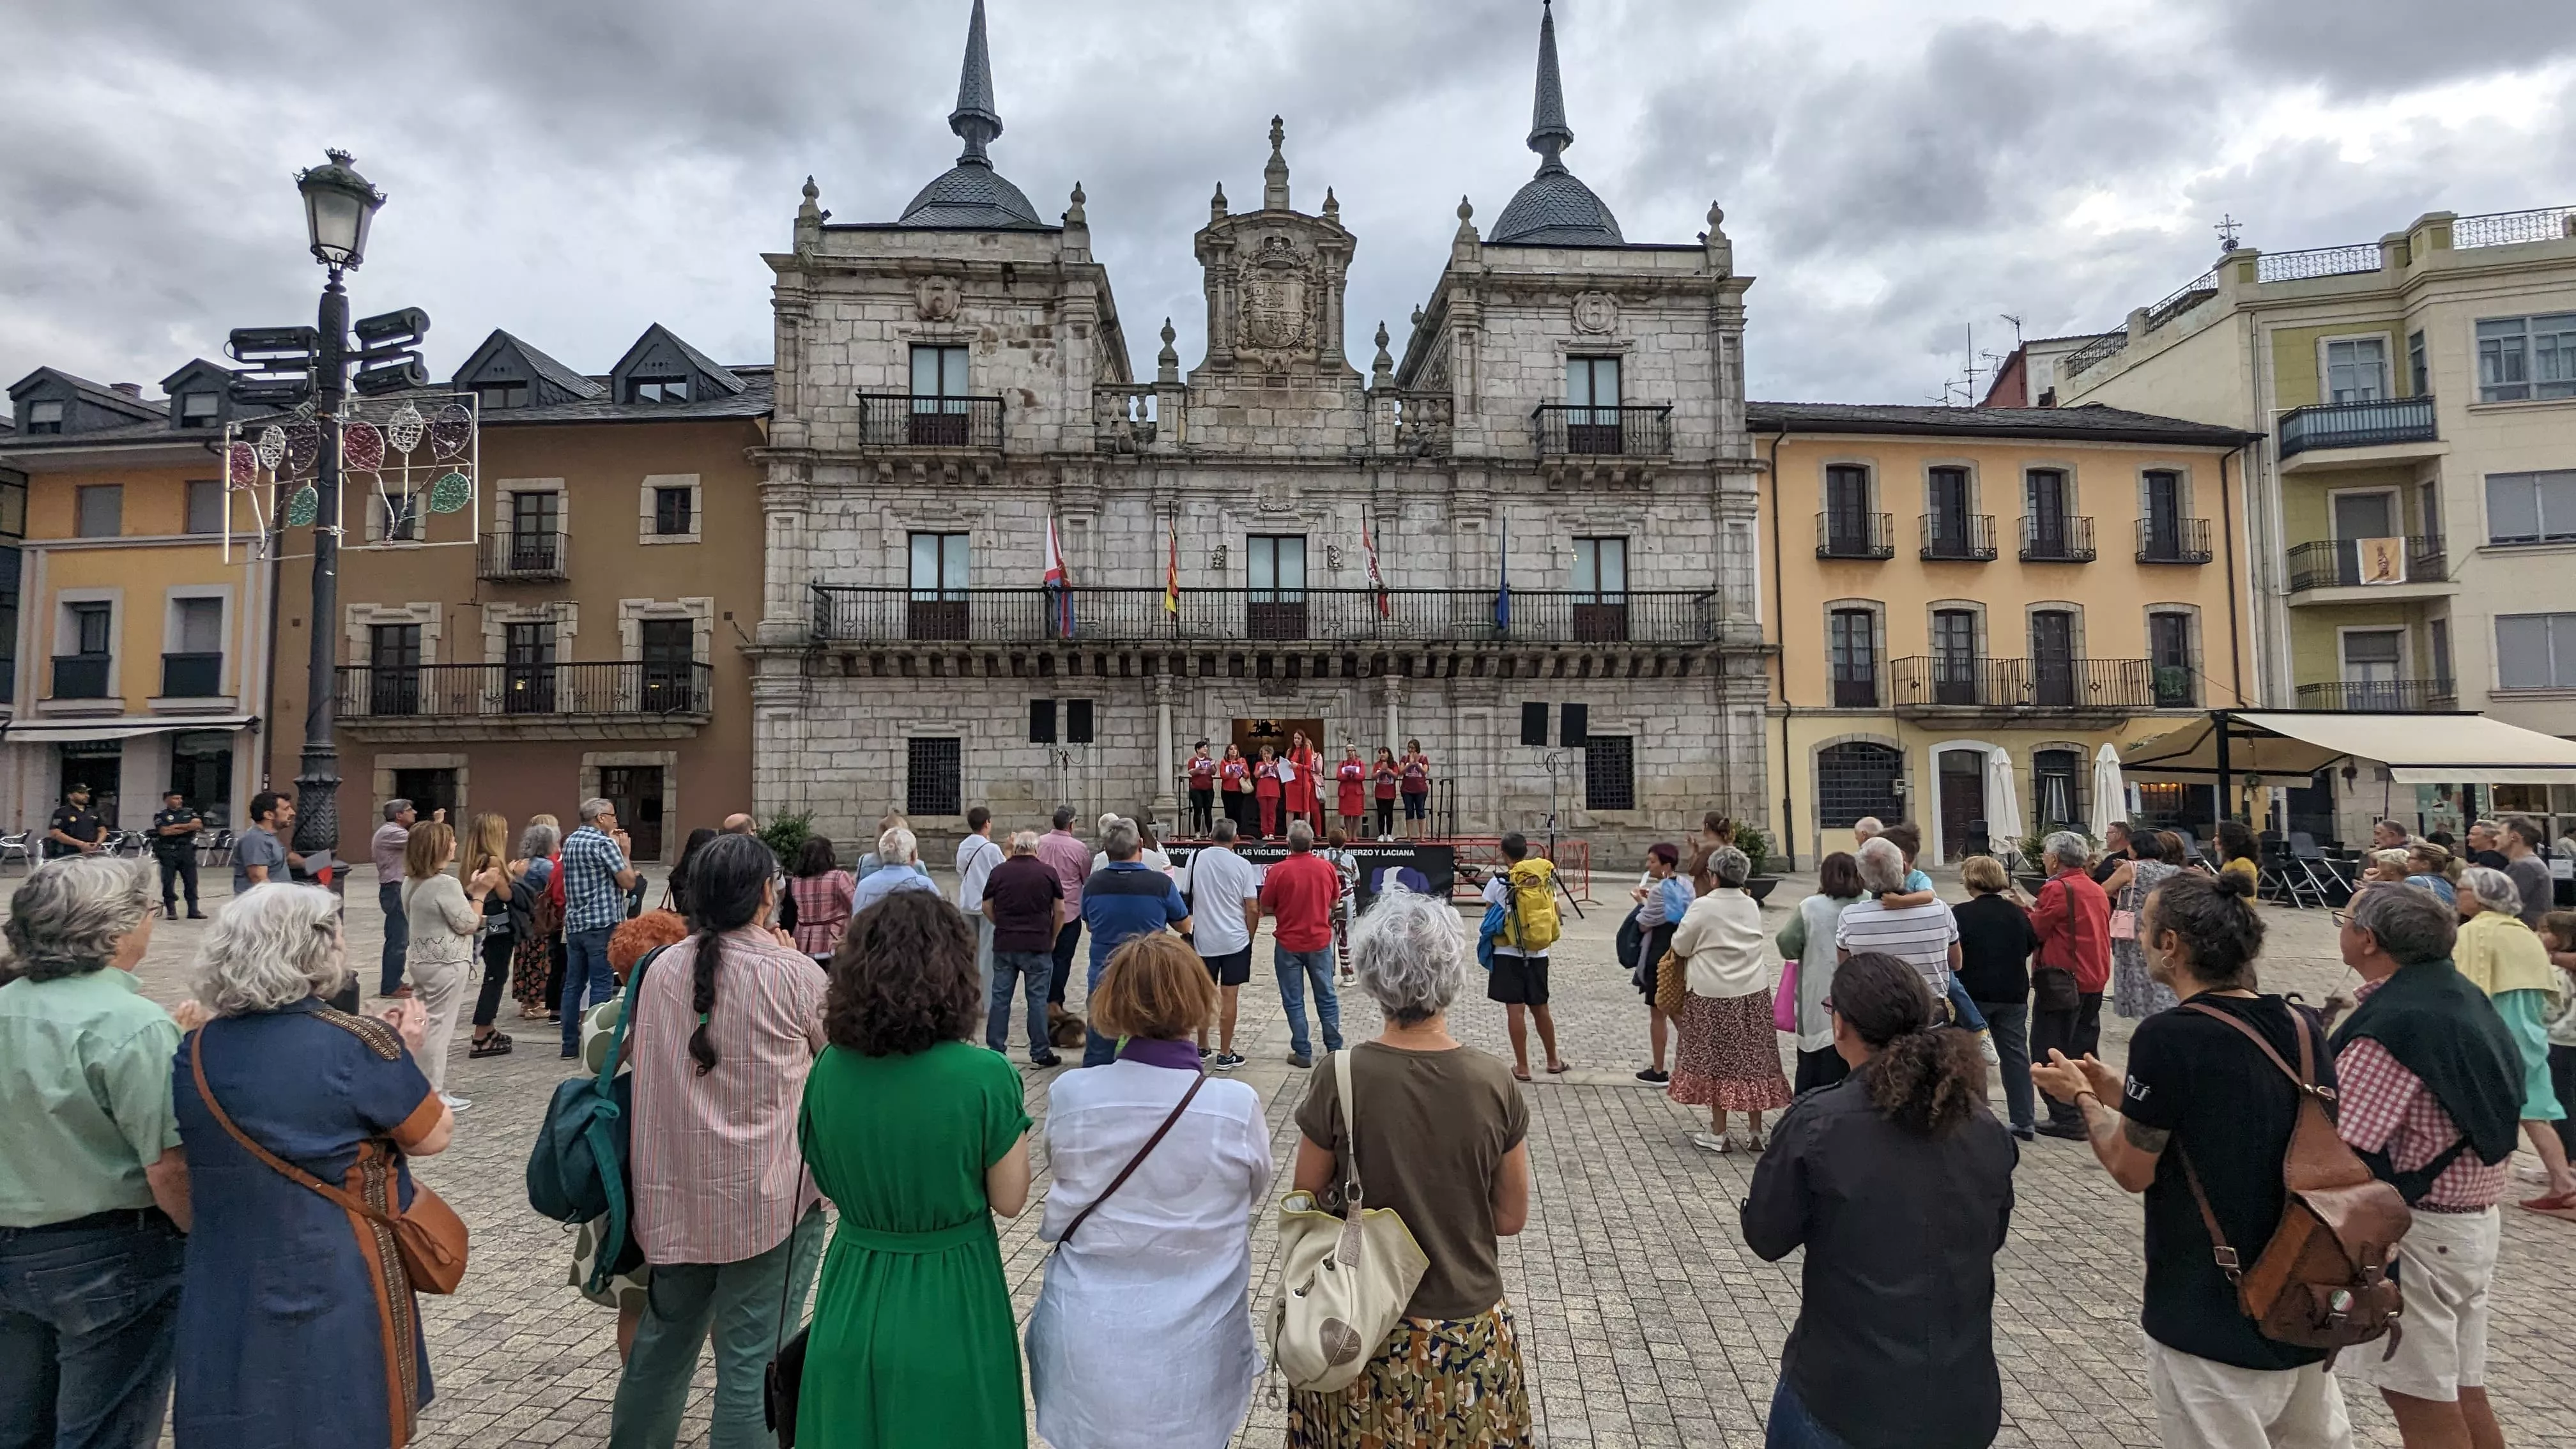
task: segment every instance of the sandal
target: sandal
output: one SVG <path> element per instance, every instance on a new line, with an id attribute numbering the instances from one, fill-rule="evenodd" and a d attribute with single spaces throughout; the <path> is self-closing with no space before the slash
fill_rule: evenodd
<path id="1" fill-rule="evenodd" d="M 2576 1222 L 2576 1193 L 2554 1196 L 2547 1196 L 2523 1201 L 2518 1204 L 2521 1208 L 2540 1214 Z"/>
<path id="2" fill-rule="evenodd" d="M 1532 1076 L 1525 1067 L 1515 1066 L 1512 1070 L 1512 1075 L 1515 1080 L 1521 1083 L 1532 1083 Z"/>
<path id="3" fill-rule="evenodd" d="M 469 1046 L 469 1058 L 482 1058 L 507 1054 L 512 1050 L 513 1041 L 508 1035 L 496 1031 L 483 1038 L 475 1041 Z"/>
<path id="4" fill-rule="evenodd" d="M 1559 1061 L 1546 1066 L 1545 1070 L 1551 1075 L 1560 1075 L 1571 1071 L 1570 1064 L 1563 1061 Z"/>

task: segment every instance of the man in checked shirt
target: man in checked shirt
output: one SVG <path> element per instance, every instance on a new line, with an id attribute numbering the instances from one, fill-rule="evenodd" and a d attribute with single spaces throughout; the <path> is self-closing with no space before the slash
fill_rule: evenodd
<path id="1" fill-rule="evenodd" d="M 2500 1213 L 2518 1124 L 2521 1076 L 2516 1045 L 2482 989 L 2459 973 L 2450 960 L 2458 927 L 2454 910 L 2421 888 L 2385 883 L 2365 890 L 2340 917 L 2340 953 L 2363 978 L 2355 1010 L 2334 1035 L 2338 1132 L 2382 1179 L 2398 1187 L 2416 1214 L 2398 1249 L 2404 1333 L 2389 1357 L 2359 1352 L 2344 1361 L 2357 1378 L 2380 1389 L 2410 1449 L 2500 1446 L 2504 1441 L 2484 1388 L 2490 1285 L 2498 1256 Z"/>

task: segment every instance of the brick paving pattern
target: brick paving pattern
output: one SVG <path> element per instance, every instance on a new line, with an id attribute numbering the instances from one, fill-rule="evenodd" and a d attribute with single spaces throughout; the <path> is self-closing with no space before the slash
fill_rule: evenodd
<path id="1" fill-rule="evenodd" d="M 1699 1117 L 1629 1076 L 1646 1061 L 1644 1013 L 1610 946 L 1625 901 L 1596 905 L 1553 952 L 1557 1024 L 1573 1073 L 1529 1088 L 1534 1199 L 1528 1230 L 1503 1245 L 1502 1265 L 1528 1357 L 1540 1444 L 1608 1449 L 1759 1445 L 1781 1345 L 1798 1309 L 1798 1257 L 1766 1265 L 1743 1248 L 1735 1216 L 1753 1161 L 1702 1156 L 1683 1139 Z M 522 1176 L 527 1148 L 561 1068 L 553 1026 L 519 1022 L 505 1002 L 501 1024 L 519 1039 L 512 1056 L 466 1062 L 461 1023 L 449 1088 L 474 1100 L 450 1150 L 420 1172 L 474 1227 L 472 1271 L 459 1295 L 422 1299 L 438 1396 L 424 1418 L 424 1446 L 605 1445 L 617 1371 L 613 1311 L 589 1304 L 567 1286 L 570 1237 L 526 1208 Z M 2139 1352 L 2140 1211 L 2078 1144 L 2041 1140 L 2024 1148 L 2011 1233 L 2000 1258 L 1995 1341 L 2005 1383 L 2002 1446 L 2152 1446 L 2158 1442 Z M 2507 1209 L 2494 1303 L 2489 1388 L 2511 1444 L 2576 1446 L 2576 1384 L 2566 1304 L 2576 1299 L 2576 1226 Z M 1287 1031 L 1267 970 L 1269 941 L 1245 990 L 1238 1046 L 1252 1062 L 1240 1075 L 1264 1092 L 1282 1166 L 1292 1157 L 1301 1075 L 1285 1065 Z M 2345 979 L 2326 914 L 2270 908 L 2264 983 L 2318 1000 Z M 201 924 L 164 921 L 140 974 L 149 995 L 175 1002 Z M 1016 1309 L 1032 1309 L 1043 1271 L 1036 1204 L 1000 1236 Z M 1484 1001 L 1474 969 L 1451 1026 L 1464 1042 L 1507 1055 L 1501 1008 Z M 351 954 L 372 986 L 381 927 L 370 871 L 349 889 Z M 2373 1392 L 2347 1390 L 2359 1444 L 2398 1445 L 2393 1422 Z M 1265 1214 L 1253 1227 L 1256 1316 L 1273 1288 L 1275 1239 Z M 1284 1419 L 1263 1388 L 1237 1444 L 1278 1443 Z M 681 1443 L 703 1444 L 713 1372 L 702 1366 Z M 1353 1041 L 1375 1033 L 1378 1013 L 1364 1001 L 1345 1001 L 1345 1025 Z M 1765 918 L 1775 930 L 1809 883 L 1790 877 L 1775 892 Z M 2105 1059 L 2122 1060 L 2129 1024 L 2106 1015 Z M 1030 1074 L 1029 1111 L 1043 1119 L 1047 1074 Z"/>

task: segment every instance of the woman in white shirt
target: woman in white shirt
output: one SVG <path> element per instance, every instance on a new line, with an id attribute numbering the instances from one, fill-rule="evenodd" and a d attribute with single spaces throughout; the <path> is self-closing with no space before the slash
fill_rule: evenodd
<path id="1" fill-rule="evenodd" d="M 1216 1006 L 1216 991 L 1199 956 L 1177 937 L 1159 931 L 1135 938 L 1113 953 L 1090 1007 L 1096 1030 L 1128 1040 L 1111 1066 L 1061 1075 L 1051 1086 L 1046 1131 L 1054 1178 L 1039 1236 L 1056 1244 L 1025 1339 L 1038 1433 L 1060 1449 L 1218 1449 L 1242 1425 L 1262 1363 L 1249 1317 L 1250 1216 L 1271 1182 L 1270 1133 L 1257 1091 L 1243 1082 L 1204 1076 L 1192 1037 Z"/>
<path id="2" fill-rule="evenodd" d="M 1745 853 L 1729 845 L 1694 858 L 1691 873 L 1701 892 L 1673 932 L 1670 950 L 1685 962 L 1687 991 L 1678 1024 L 1680 1039 L 1668 1092 L 1674 1102 L 1710 1108 L 1710 1131 L 1689 1134 L 1693 1145 L 1712 1153 L 1727 1153 L 1734 1147 L 1727 1128 L 1730 1109 L 1748 1115 L 1748 1150 L 1763 1151 L 1762 1112 L 1788 1106 L 1792 1093 L 1779 1064 L 1760 907 L 1740 889 L 1751 870 Z"/>

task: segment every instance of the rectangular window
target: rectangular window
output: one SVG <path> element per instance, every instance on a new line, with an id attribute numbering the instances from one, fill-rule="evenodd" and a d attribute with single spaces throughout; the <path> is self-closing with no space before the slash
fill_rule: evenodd
<path id="1" fill-rule="evenodd" d="M 68 605 L 74 653 L 87 656 L 105 656 L 112 652 L 113 605 L 106 602 L 84 602 Z"/>
<path id="2" fill-rule="evenodd" d="M 2029 615 L 2031 689 L 2034 703 L 2042 707 L 2067 708 L 2076 703 L 2074 623 L 2075 615 L 2065 610 L 2041 610 Z"/>
<path id="3" fill-rule="evenodd" d="M 2403 630 L 2399 629 L 2345 630 L 2340 637 L 2342 680 L 2348 683 L 2388 683 L 2399 679 L 2403 653 Z"/>
<path id="4" fill-rule="evenodd" d="M 0 469 L 0 537 L 23 539 L 26 533 L 26 508 L 28 485 L 24 475 L 7 469 Z"/>
<path id="5" fill-rule="evenodd" d="M 1934 688 L 1933 704 L 1972 705 L 1979 702 L 1978 679 L 1977 618 L 1973 611 L 1963 610 L 1936 610 L 1932 617 Z"/>
<path id="6" fill-rule="evenodd" d="M 562 494 L 551 490 L 536 491 L 517 491 L 510 494 L 511 528 L 515 536 L 552 535 L 560 530 Z"/>
<path id="7" fill-rule="evenodd" d="M 420 666 L 422 655 L 422 627 L 418 624 L 379 624 L 370 626 L 370 664 L 377 669 L 415 669 Z"/>
<path id="8" fill-rule="evenodd" d="M 1833 706 L 1840 708 L 1875 708 L 1878 702 L 1874 612 L 1864 609 L 1833 610 L 1829 617 L 1829 656 Z"/>
<path id="9" fill-rule="evenodd" d="M 654 533 L 662 536 L 685 535 L 694 531 L 694 490 L 686 486 L 656 486 L 654 493 Z"/>
<path id="10" fill-rule="evenodd" d="M 2480 320 L 2476 326 L 2480 402 L 2512 401 L 2576 396 L 2576 312 Z"/>
<path id="11" fill-rule="evenodd" d="M 223 483 L 219 480 L 190 480 L 185 483 L 185 531 L 190 534 L 219 534 L 225 530 L 227 504 Z"/>
<path id="12" fill-rule="evenodd" d="M 177 425 L 184 429 L 200 429 L 212 427 L 218 418 L 219 395 L 211 391 L 192 391 L 180 395 L 177 401 Z"/>
<path id="13" fill-rule="evenodd" d="M 2427 539 L 2438 540 L 2443 537 L 2442 514 L 2439 483 L 2434 481 L 2418 483 L 2418 516 L 2421 534 Z"/>
<path id="14" fill-rule="evenodd" d="M 640 620 L 638 632 L 643 708 L 648 713 L 697 712 L 707 709 L 707 701 L 701 698 L 696 660 L 696 623 L 693 618 Z"/>
<path id="15" fill-rule="evenodd" d="M 25 421 L 25 431 L 31 435 L 58 435 L 64 431 L 65 405 L 61 400 L 32 401 L 28 406 Z"/>
<path id="16" fill-rule="evenodd" d="M 2576 469 L 2541 472 L 2490 475 L 2486 478 L 2489 540 L 2493 544 L 2519 544 L 2576 540 Z"/>
<path id="17" fill-rule="evenodd" d="M 1584 772 L 1587 809 L 1593 811 L 1634 810 L 1635 806 L 1634 740 L 1625 736 L 1590 735 L 1585 739 Z"/>
<path id="18" fill-rule="evenodd" d="M 910 583 L 915 601 L 963 601 L 969 578 L 969 534 L 917 532 L 910 534 Z"/>
<path id="19" fill-rule="evenodd" d="M 914 816 L 954 816 L 962 813 L 962 741 L 953 737 L 936 738 L 914 738 L 908 740 L 906 812 Z"/>
<path id="20" fill-rule="evenodd" d="M 195 597 L 175 600 L 177 653 L 219 655 L 223 652 L 223 630 L 224 602 L 221 598 Z"/>
<path id="21" fill-rule="evenodd" d="M 379 495 L 374 504 L 379 523 L 378 536 L 383 541 L 420 541 L 422 536 L 420 498 L 406 491 Z"/>
<path id="22" fill-rule="evenodd" d="M 2454 686 L 2454 678 L 2449 621 L 2445 619 L 2429 620 L 2427 626 L 2433 677 L 2438 694 L 2449 696 Z"/>
<path id="23" fill-rule="evenodd" d="M 690 380 L 685 377 L 633 377 L 628 380 L 626 401 L 637 403 L 686 403 L 690 397 Z"/>
<path id="24" fill-rule="evenodd" d="M 521 382 L 498 382 L 479 385 L 474 389 L 480 408 L 485 411 L 516 409 L 528 406 L 531 400 L 529 383 Z"/>
<path id="25" fill-rule="evenodd" d="M 1301 535 L 1253 535 L 1248 538 L 1249 580 L 1255 602 L 1301 602 L 1306 582 L 1306 538 Z"/>
<path id="26" fill-rule="evenodd" d="M 2576 613 L 2500 615 L 2495 619 L 2499 689 L 2576 688 Z"/>
<path id="27" fill-rule="evenodd" d="M 81 537 L 116 537 L 122 532 L 122 484 L 99 484 L 79 487 L 76 492 L 76 534 Z"/>
<path id="28" fill-rule="evenodd" d="M 915 398 L 961 398 L 968 395 L 968 348 L 961 346 L 913 345 L 910 350 L 911 370 L 911 392 Z"/>
<path id="29" fill-rule="evenodd" d="M 2325 347 L 2327 401 L 2337 404 L 2380 400 L 2387 394 L 2385 339 L 2373 337 L 2328 342 Z"/>
<path id="30" fill-rule="evenodd" d="M 422 645 L 422 626 L 415 624 L 379 624 L 370 626 L 367 712 L 380 716 L 408 716 L 420 713 Z"/>
<path id="31" fill-rule="evenodd" d="M 1831 536 L 1837 539 L 1867 540 L 1870 509 L 1869 478 L 1868 469 L 1857 466 L 1834 466 L 1827 468 L 1825 477 L 1826 511 L 1829 515 Z"/>
<path id="32" fill-rule="evenodd" d="M 2431 393 L 2428 358 L 2425 332 L 2418 330 L 2409 335 L 2408 346 L 2410 389 L 2413 396 L 2421 397 Z"/>
<path id="33" fill-rule="evenodd" d="M 1616 408 L 1621 402 L 1620 369 L 1621 359 L 1615 356 L 1602 357 L 1568 357 L 1566 403 L 1579 407 L 1592 408 Z"/>
<path id="34" fill-rule="evenodd" d="M 1627 539 L 1622 537 L 1575 538 L 1574 586 L 1578 604 L 1622 603 L 1627 583 L 1626 560 Z"/>
<path id="35" fill-rule="evenodd" d="M 2188 708 L 2196 703 L 2195 668 L 2191 648 L 2191 616 L 2179 613 L 2162 613 L 2149 615 L 2149 647 L 2154 703 L 2159 708 Z"/>

